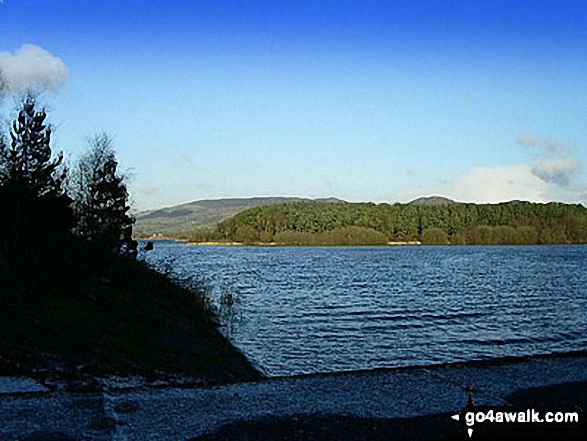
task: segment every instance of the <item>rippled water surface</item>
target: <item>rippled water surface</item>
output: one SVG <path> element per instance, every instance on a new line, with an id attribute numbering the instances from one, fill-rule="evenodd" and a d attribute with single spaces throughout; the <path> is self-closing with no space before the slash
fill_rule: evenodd
<path id="1" fill-rule="evenodd" d="M 221 310 L 226 323 L 225 330 L 235 344 L 269 375 L 281 375 L 390 367 L 587 349 L 587 246 L 478 247 L 345 247 L 311 248 L 210 247 L 158 242 L 146 259 L 161 269 L 193 283 L 205 283 L 217 304 L 224 292 L 238 300 L 234 307 Z"/>

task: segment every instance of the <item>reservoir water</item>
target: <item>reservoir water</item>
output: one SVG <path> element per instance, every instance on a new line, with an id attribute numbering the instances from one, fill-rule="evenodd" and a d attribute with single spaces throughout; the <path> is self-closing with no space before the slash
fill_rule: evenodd
<path id="1" fill-rule="evenodd" d="M 418 365 L 581 350 L 587 349 L 587 246 L 379 247 L 247 247 L 191 246 L 173 242 L 155 242 L 155 249 L 144 256 L 149 263 L 189 284 L 205 286 L 217 305 L 227 298 L 234 299 L 233 305 L 221 307 L 225 335 L 268 375 L 286 375 Z"/>

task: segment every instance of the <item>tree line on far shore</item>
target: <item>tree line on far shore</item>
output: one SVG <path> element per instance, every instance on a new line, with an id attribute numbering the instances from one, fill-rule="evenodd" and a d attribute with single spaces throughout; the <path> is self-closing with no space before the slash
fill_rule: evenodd
<path id="1" fill-rule="evenodd" d="M 431 205 L 403 204 L 343 203 L 292 203 L 259 207 L 244 211 L 218 224 L 213 234 L 216 239 L 249 243 L 272 242 L 288 245 L 382 245 L 395 241 L 401 242 L 418 241 L 424 244 L 485 245 L 574 244 L 587 243 L 587 208 L 577 204 L 551 203 L 534 203 L 518 201 L 496 204 L 482 204 L 462 203 Z"/>

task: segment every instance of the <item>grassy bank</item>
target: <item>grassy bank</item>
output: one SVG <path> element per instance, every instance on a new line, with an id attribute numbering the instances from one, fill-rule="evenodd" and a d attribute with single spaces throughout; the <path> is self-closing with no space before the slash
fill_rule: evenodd
<path id="1" fill-rule="evenodd" d="M 97 265 L 80 252 L 75 259 L 69 252 L 67 262 L 60 258 L 44 262 L 44 269 L 28 275 L 12 274 L 2 280 L 3 290 L 0 314 L 0 374 L 20 374 L 31 375 L 51 387 L 59 383 L 67 383 L 68 387 L 92 387 L 96 378 L 112 375 L 125 376 L 137 375 L 154 380 L 172 380 L 178 376 L 188 377 L 198 381 L 215 383 L 256 379 L 261 376 L 241 352 L 234 348 L 218 330 L 214 313 L 204 293 L 179 286 L 165 276 L 148 267 L 142 262 L 119 256 L 109 256 L 108 262 Z"/>

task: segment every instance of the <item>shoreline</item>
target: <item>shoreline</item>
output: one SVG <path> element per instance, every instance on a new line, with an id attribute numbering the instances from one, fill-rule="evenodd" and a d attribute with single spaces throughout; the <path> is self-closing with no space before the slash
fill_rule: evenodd
<path id="1" fill-rule="evenodd" d="M 217 241 L 195 242 L 180 240 L 176 241 L 184 242 L 188 245 L 195 246 L 244 246 L 267 247 L 362 247 L 371 246 L 375 247 L 398 246 L 407 246 L 422 245 L 422 243 L 418 241 L 410 241 L 402 242 L 394 241 L 379 245 L 358 245 L 336 244 L 312 245 L 306 245 L 290 244 L 275 242 L 252 242 L 248 243 L 244 242 L 226 241 Z M 148 240 L 147 238 L 142 240 Z"/>
<path id="2" fill-rule="evenodd" d="M 130 440 L 168 439 L 233 440 L 261 440 L 296 439 L 300 440 L 371 439 L 467 439 L 466 426 L 451 419 L 450 415 L 463 411 L 471 395 L 477 410 L 535 408 L 556 411 L 580 406 L 585 417 L 587 393 L 587 351 L 422 367 L 414 367 L 383 371 L 334 373 L 301 377 L 268 378 L 250 382 L 212 386 L 179 388 L 173 387 L 126 389 L 112 389 L 99 393 L 42 392 L 0 395 L 0 437 L 43 439 L 57 433 L 64 439 L 113 439 L 120 437 Z M 514 430 L 514 436 L 539 435 L 547 428 L 561 439 L 576 436 L 577 426 L 523 424 L 519 426 L 476 424 L 474 438 L 483 439 L 492 431 Z"/>
<path id="3" fill-rule="evenodd" d="M 360 245 L 336 244 L 324 244 L 320 245 L 310 244 L 305 245 L 301 244 L 290 244 L 274 242 L 247 242 L 225 241 L 210 241 L 196 242 L 186 239 L 164 238 L 137 238 L 134 240 L 145 242 L 170 241 L 177 242 L 192 246 L 211 246 L 258 247 L 293 248 L 297 247 L 310 248 L 321 248 L 325 247 L 332 248 L 365 247 L 412 247 L 416 246 L 431 247 L 528 247 L 532 247 L 537 246 L 541 247 L 556 246 L 582 246 L 587 245 L 587 243 L 575 243 L 543 244 L 539 243 L 533 244 L 425 244 L 419 241 L 391 241 L 386 244 L 375 245 L 369 244 Z"/>
<path id="4" fill-rule="evenodd" d="M 191 246 L 217 246 L 258 247 L 293 248 L 297 247 L 306 248 L 321 248 L 325 247 L 332 248 L 371 247 L 375 248 L 394 247 L 480 247 L 536 247 L 563 246 L 583 246 L 587 245 L 583 243 L 539 244 L 424 244 L 419 241 L 395 242 L 388 242 L 387 244 L 375 245 L 368 244 L 362 245 L 334 244 L 308 245 L 289 244 L 270 242 L 253 242 L 249 243 L 241 242 L 222 241 L 194 242 L 182 239 L 164 239 L 184 243 Z M 148 241 L 151 239 L 139 239 L 143 241 Z"/>
<path id="5" fill-rule="evenodd" d="M 403 366 L 370 368 L 351 370 L 346 370 L 330 372 L 323 372 L 307 373 L 291 375 L 266 376 L 256 381 L 258 382 L 275 380 L 313 378 L 336 376 L 347 376 L 366 375 L 380 373 L 407 372 L 424 369 L 464 368 L 462 369 L 471 368 L 480 369 L 511 365 L 530 362 L 539 362 L 544 360 L 561 359 L 587 358 L 587 349 L 564 352 L 556 352 L 539 354 L 512 356 L 507 356 L 483 359 L 478 359 L 463 361 L 442 362 L 430 364 L 418 364 Z"/>

